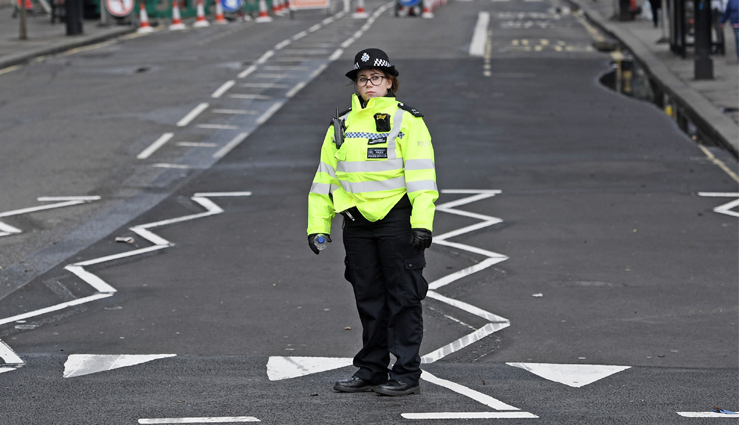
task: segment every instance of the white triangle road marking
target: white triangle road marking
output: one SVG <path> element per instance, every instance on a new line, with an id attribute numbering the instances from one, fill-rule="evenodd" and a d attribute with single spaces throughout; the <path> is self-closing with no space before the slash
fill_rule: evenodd
<path id="1" fill-rule="evenodd" d="M 73 354 L 68 357 L 63 375 L 64 378 L 74 377 L 126 367 L 144 363 L 154 360 L 176 356 L 176 354 L 133 355 L 102 355 L 80 354 Z"/>
<path id="2" fill-rule="evenodd" d="M 630 368 L 629 366 L 589 365 L 550 364 L 536 363 L 505 363 L 508 365 L 526 370 L 545 379 L 560 383 L 577 388 L 587 385 L 614 374 Z"/>
<path id="3" fill-rule="evenodd" d="M 8 372 L 16 370 L 16 368 L 10 367 L 0 367 L 0 373 Z"/>
<path id="4" fill-rule="evenodd" d="M 352 365 L 353 358 L 323 357 L 292 357 L 270 356 L 267 365 L 267 372 L 269 380 L 273 381 L 298 377 L 340 368 Z"/>

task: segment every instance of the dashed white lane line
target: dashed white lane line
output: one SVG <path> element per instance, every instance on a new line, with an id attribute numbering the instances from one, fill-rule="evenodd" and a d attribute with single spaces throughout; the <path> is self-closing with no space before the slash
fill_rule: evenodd
<path id="1" fill-rule="evenodd" d="M 319 23 L 309 28 L 307 31 L 310 33 L 314 32 L 320 29 L 323 25 Z"/>
<path id="2" fill-rule="evenodd" d="M 215 109 L 211 112 L 219 114 L 233 114 L 250 115 L 254 115 L 258 113 L 257 111 L 252 110 L 248 110 L 226 109 Z"/>
<path id="3" fill-rule="evenodd" d="M 137 156 L 138 159 L 145 159 L 149 158 L 152 154 L 168 142 L 173 136 L 174 138 L 174 133 L 164 133 L 154 142 L 140 153 Z"/>
<path id="4" fill-rule="evenodd" d="M 726 414 L 714 412 L 677 412 L 677 414 L 683 417 L 700 418 L 739 418 L 740 414 L 737 413 L 733 414 Z"/>
<path id="5" fill-rule="evenodd" d="M 235 85 L 235 80 L 231 80 L 227 81 L 220 87 L 210 96 L 213 98 L 218 98 L 222 96 L 225 92 Z"/>
<path id="6" fill-rule="evenodd" d="M 528 412 L 441 412 L 437 413 L 403 413 L 402 417 L 406 419 L 489 419 L 528 419 L 526 418 L 536 419 L 540 417 Z"/>
<path id="7" fill-rule="evenodd" d="M 238 135 L 216 152 L 213 154 L 213 158 L 222 158 L 241 143 L 249 136 L 250 132 L 243 132 Z"/>
<path id="8" fill-rule="evenodd" d="M 275 50 L 279 50 L 287 46 L 293 42 L 289 39 L 286 39 L 279 43 L 274 47 Z"/>
<path id="9" fill-rule="evenodd" d="M 275 103 L 269 108 L 256 120 L 256 125 L 260 125 L 267 121 L 275 112 L 281 108 L 284 103 L 284 101 L 280 101 L 282 102 L 277 102 Z"/>
<path id="10" fill-rule="evenodd" d="M 184 117 L 176 124 L 178 127 L 182 127 L 186 126 L 201 113 L 208 108 L 209 104 L 207 103 L 200 103 L 190 112 Z"/>
<path id="11" fill-rule="evenodd" d="M 255 422 L 260 422 L 259 418 L 248 416 L 238 416 L 236 417 L 200 417 L 178 418 L 146 418 L 137 420 L 139 424 L 171 424 L 194 423 L 232 423 Z"/>
<path id="12" fill-rule="evenodd" d="M 200 124 L 196 126 L 199 128 L 209 129 L 230 130 L 235 130 L 241 128 L 239 127 L 234 125 L 218 124 Z"/>
<path id="13" fill-rule="evenodd" d="M 176 143 L 177 146 L 190 147 L 215 147 L 219 146 L 215 143 L 190 142 L 180 142 Z"/>
<path id="14" fill-rule="evenodd" d="M 257 65 L 263 64 L 265 62 L 275 54 L 275 51 L 273 50 L 269 50 L 265 52 L 255 63 Z"/>
<path id="15" fill-rule="evenodd" d="M 306 31 L 302 31 L 298 33 L 291 37 L 292 40 L 295 41 L 300 39 L 308 35 L 308 32 Z"/>
<path id="16" fill-rule="evenodd" d="M 161 163 L 156 163 L 151 165 L 153 167 L 157 168 L 178 169 L 189 169 L 190 167 L 191 166 L 181 164 Z"/>
<path id="17" fill-rule="evenodd" d="M 292 97 L 299 91 L 307 85 L 307 83 L 302 81 L 297 84 L 290 90 L 286 93 L 286 97 L 290 98 Z"/>
<path id="18" fill-rule="evenodd" d="M 490 13 L 485 11 L 479 12 L 472 40 L 469 49 L 469 55 L 482 57 L 484 56 L 485 50 L 487 31 L 490 19 Z"/>
<path id="19" fill-rule="evenodd" d="M 250 65 L 250 66 L 240 73 L 239 73 L 237 77 L 241 79 L 246 77 L 255 71 L 258 68 L 254 65 Z"/>
<path id="20" fill-rule="evenodd" d="M 249 99 L 264 100 L 268 100 L 273 98 L 270 96 L 261 95 L 257 94 L 233 94 L 229 95 L 230 98 L 241 99 Z"/>

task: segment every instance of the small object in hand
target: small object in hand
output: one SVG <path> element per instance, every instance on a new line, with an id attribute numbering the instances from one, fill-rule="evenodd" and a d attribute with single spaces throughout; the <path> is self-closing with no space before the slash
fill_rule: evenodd
<path id="1" fill-rule="evenodd" d="M 134 238 L 132 237 L 116 237 L 115 240 L 115 242 L 124 243 L 132 243 L 134 242 Z"/>
<path id="2" fill-rule="evenodd" d="M 308 244 L 311 250 L 317 255 L 321 252 L 320 251 L 326 248 L 326 244 L 333 242 L 328 234 L 314 233 L 316 234 L 308 234 Z"/>
<path id="3" fill-rule="evenodd" d="M 344 330 L 351 330 L 351 327 L 347 326 L 349 327 L 344 327 Z"/>

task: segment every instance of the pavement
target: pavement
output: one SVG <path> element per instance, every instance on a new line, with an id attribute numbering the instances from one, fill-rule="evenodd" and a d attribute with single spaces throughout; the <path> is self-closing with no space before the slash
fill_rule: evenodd
<path id="1" fill-rule="evenodd" d="M 734 37 L 729 25 L 725 25 L 726 55 L 713 55 L 714 80 L 694 80 L 694 65 L 693 50 L 690 49 L 685 59 L 671 52 L 669 43 L 657 43 L 662 37 L 661 27 L 654 28 L 652 22 L 638 17 L 634 21 L 621 22 L 611 18 L 615 15 L 613 0 L 570 0 L 571 3 L 583 10 L 587 18 L 600 29 L 617 39 L 628 48 L 651 76 L 675 99 L 685 108 L 687 108 L 694 121 L 703 121 L 715 130 L 718 138 L 737 155 L 738 151 L 738 59 L 735 54 Z"/>

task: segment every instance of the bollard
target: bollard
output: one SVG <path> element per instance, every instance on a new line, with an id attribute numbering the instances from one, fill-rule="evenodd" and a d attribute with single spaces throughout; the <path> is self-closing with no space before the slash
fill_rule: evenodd
<path id="1" fill-rule="evenodd" d="M 701 80 L 713 79 L 713 63 L 710 57 L 711 49 L 711 9 L 710 0 L 695 0 L 694 11 L 695 9 L 695 43 L 694 50 L 695 54 L 694 65 L 694 79 Z"/>

